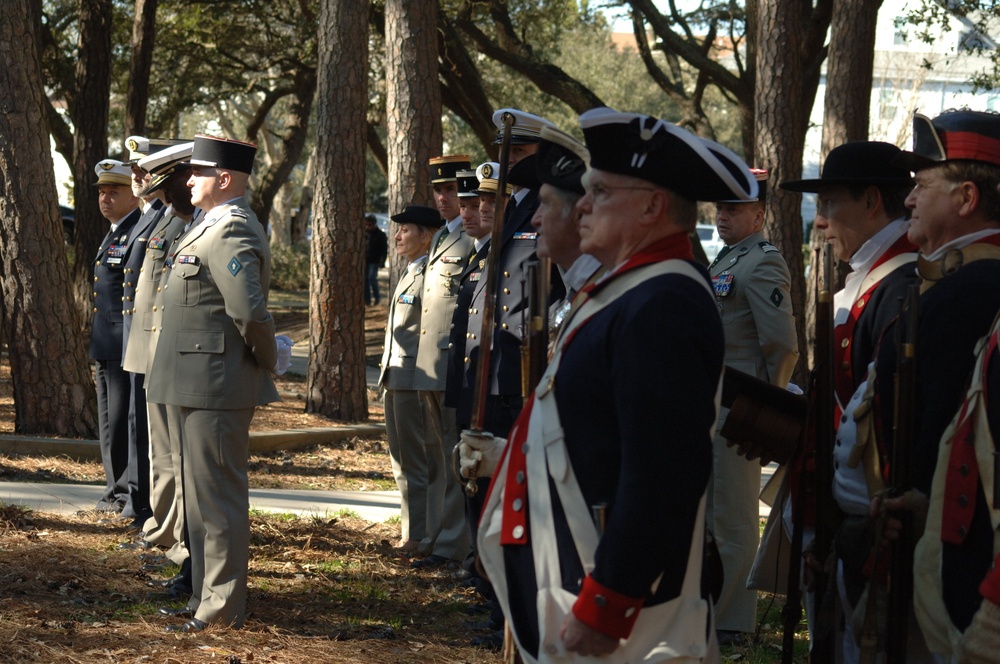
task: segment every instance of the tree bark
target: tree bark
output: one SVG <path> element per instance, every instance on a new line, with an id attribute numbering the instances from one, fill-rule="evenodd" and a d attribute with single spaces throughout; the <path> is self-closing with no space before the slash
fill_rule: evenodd
<path id="1" fill-rule="evenodd" d="M 386 42 L 386 97 L 388 172 L 388 208 L 391 215 L 400 212 L 409 204 L 433 205 L 427 160 L 441 153 L 442 135 L 437 33 L 427 27 L 437 25 L 437 0 L 387 0 L 385 10 Z M 393 293 L 402 265 L 396 254 L 394 243 L 390 242 L 391 264 L 389 290 Z"/>
<path id="2" fill-rule="evenodd" d="M 2 324 L 9 347 L 15 410 L 15 431 L 22 434 L 49 434 L 70 437 L 94 437 L 97 428 L 96 396 L 87 359 L 78 311 L 74 305 L 68 265 L 64 259 L 62 232 L 45 118 L 46 102 L 35 39 L 40 30 L 40 4 L 29 0 L 7 0 L 0 15 L 0 71 L 0 96 L 5 99 L 0 121 L 0 183 L 0 293 L 2 297 Z"/>
<path id="3" fill-rule="evenodd" d="M 112 0 L 80 0 L 78 58 L 75 77 L 75 98 L 70 112 L 74 128 L 73 157 L 70 164 L 74 177 L 75 232 L 74 244 L 75 258 L 72 273 L 78 308 L 83 314 L 84 325 L 89 328 L 92 261 L 107 230 L 107 222 L 99 213 L 95 166 L 101 160 L 108 157 L 107 135 L 111 73 Z"/>
<path id="4" fill-rule="evenodd" d="M 345 0 L 321 0 L 318 24 L 318 50 L 317 131 L 315 193 L 310 279 L 310 353 L 307 386 L 306 410 L 342 420 L 357 421 L 368 418 L 365 360 L 364 307 L 362 292 L 364 261 L 364 233 L 363 226 L 366 135 L 358 129 L 365 127 L 367 107 L 368 43 L 368 3 Z"/>
<path id="5" fill-rule="evenodd" d="M 758 5 L 757 28 L 757 71 L 754 101 L 755 113 L 755 166 L 770 169 L 770 184 L 764 233 L 781 251 L 788 264 L 791 277 L 791 289 L 800 349 L 804 347 L 803 311 L 805 302 L 803 264 L 801 259 L 802 229 L 799 194 L 784 191 L 773 185 L 779 182 L 800 178 L 805 134 L 809 110 L 803 90 L 805 84 L 804 39 L 802 1 L 798 0 L 759 0 Z M 794 378 L 800 385 L 804 384 L 805 366 L 801 354 Z"/>
<path id="6" fill-rule="evenodd" d="M 129 85 L 126 102 L 125 135 L 142 135 L 146 128 L 146 114 L 149 92 L 149 81 L 153 56 L 155 32 L 155 22 L 158 0 L 136 0 L 132 35 Z"/>

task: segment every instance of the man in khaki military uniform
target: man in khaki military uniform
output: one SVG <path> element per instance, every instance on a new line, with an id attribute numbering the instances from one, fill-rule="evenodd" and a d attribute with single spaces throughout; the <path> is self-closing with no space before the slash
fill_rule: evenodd
<path id="1" fill-rule="evenodd" d="M 444 406 L 450 334 L 462 274 L 473 248 L 473 239 L 464 232 L 458 197 L 457 171 L 470 168 L 468 155 L 450 155 L 432 158 L 429 164 L 435 202 L 445 224 L 432 238 L 424 275 L 419 344 L 415 385 L 427 418 L 427 446 L 429 463 L 428 510 L 428 530 L 420 545 L 421 550 L 430 554 L 426 558 L 412 562 L 414 567 L 436 566 L 452 561 L 462 561 L 471 550 L 465 528 L 464 499 L 461 488 L 449 470 L 452 450 L 458 441 L 455 409 Z"/>
<path id="2" fill-rule="evenodd" d="M 172 613 L 189 621 L 167 627 L 168 631 L 196 632 L 210 623 L 239 627 L 245 622 L 250 529 L 247 467 L 250 425 L 256 406 L 279 400 L 270 371 L 281 371 L 273 320 L 266 306 L 271 267 L 269 247 L 264 230 L 249 207 L 244 194 L 256 151 L 255 145 L 206 136 L 195 137 L 191 174 L 192 202 L 207 212 L 177 243 L 163 289 L 163 324 L 147 386 L 148 400 L 167 405 L 170 436 L 179 436 L 183 459 L 184 500 L 192 568 L 193 595 L 187 606 Z"/>
<path id="3" fill-rule="evenodd" d="M 765 240 L 761 232 L 764 221 L 767 171 L 754 170 L 761 191 L 757 201 L 721 201 L 717 203 L 717 223 L 720 236 L 727 244 L 709 268 L 725 335 L 725 365 L 783 388 L 788 384 L 798 356 L 797 339 L 790 295 L 790 277 L 787 264 L 775 246 Z M 724 645 L 738 640 L 741 634 L 755 631 L 757 592 L 746 588 L 747 579 L 755 557 L 759 539 L 758 495 L 760 490 L 761 465 L 740 456 L 718 432 L 714 441 L 713 477 L 708 496 L 707 523 L 719 549 L 724 575 L 722 591 L 716 606 L 716 623 L 720 643 Z M 729 409 L 721 408 L 716 431 L 720 431 Z"/>

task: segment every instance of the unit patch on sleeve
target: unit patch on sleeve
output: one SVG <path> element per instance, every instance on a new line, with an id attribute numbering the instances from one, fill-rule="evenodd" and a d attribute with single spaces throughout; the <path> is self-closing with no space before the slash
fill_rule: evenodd
<path id="1" fill-rule="evenodd" d="M 239 260 L 235 256 L 232 257 L 227 266 L 232 276 L 236 276 L 241 271 L 243 267 Z"/>
<path id="2" fill-rule="evenodd" d="M 776 307 L 780 307 L 784 297 L 777 287 L 772 291 L 769 299 Z"/>

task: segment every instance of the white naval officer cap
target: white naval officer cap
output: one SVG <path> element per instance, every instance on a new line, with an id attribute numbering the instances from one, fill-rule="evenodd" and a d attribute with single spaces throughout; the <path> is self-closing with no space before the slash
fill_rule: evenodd
<path id="1" fill-rule="evenodd" d="M 105 185 L 130 186 L 132 173 L 129 165 L 120 161 L 111 158 L 102 160 L 95 165 L 95 172 L 98 177 L 96 185 Z"/>
<path id="2" fill-rule="evenodd" d="M 479 182 L 478 188 L 474 190 L 474 194 L 489 193 L 496 194 L 498 187 L 498 176 L 500 167 L 498 162 L 484 162 L 477 167 L 476 172 L 476 176 Z M 507 195 L 511 194 L 512 188 L 509 183 L 507 186 Z"/>
<path id="3" fill-rule="evenodd" d="M 508 114 L 512 115 L 514 120 L 511 130 L 510 144 L 518 145 L 538 143 L 542 127 L 547 126 L 557 128 L 553 123 L 539 116 L 512 108 L 500 108 L 493 113 L 492 120 L 498 130 L 494 143 L 498 144 L 502 143 L 503 133 L 503 115 Z"/>
<path id="4" fill-rule="evenodd" d="M 134 164 L 146 157 L 173 145 L 179 144 L 185 142 L 183 139 L 173 139 L 151 138 L 137 135 L 133 135 L 126 138 L 125 145 L 129 152 L 129 165 Z"/>
<path id="5" fill-rule="evenodd" d="M 149 186 L 149 191 L 156 191 L 180 165 L 192 157 L 194 144 L 192 140 L 171 146 L 140 159 L 136 165 L 153 176 Z"/>

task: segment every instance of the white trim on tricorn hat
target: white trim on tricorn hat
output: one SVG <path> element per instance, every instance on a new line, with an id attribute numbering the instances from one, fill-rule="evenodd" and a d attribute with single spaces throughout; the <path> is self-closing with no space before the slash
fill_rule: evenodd
<path id="1" fill-rule="evenodd" d="M 759 202 L 766 198 L 767 184 L 769 173 L 768 169 L 755 168 L 751 168 L 750 171 L 758 183 L 758 195 L 754 198 L 749 200 L 735 199 L 727 199 L 715 201 L 719 203 L 730 203 L 745 204 Z"/>
<path id="2" fill-rule="evenodd" d="M 605 106 L 584 112 L 579 119 L 591 157 L 591 168 L 638 178 L 669 189 L 690 200 L 713 201 L 728 199 L 750 201 L 758 196 L 758 184 L 742 159 L 726 147 L 695 135 L 669 122 L 647 115 L 619 112 Z"/>

